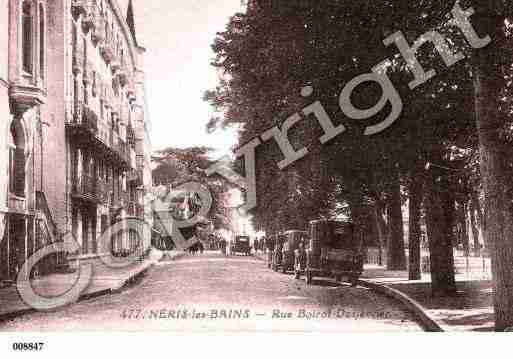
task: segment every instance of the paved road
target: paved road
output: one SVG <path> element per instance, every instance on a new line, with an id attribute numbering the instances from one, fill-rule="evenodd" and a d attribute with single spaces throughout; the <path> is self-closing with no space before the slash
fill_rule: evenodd
<path id="1" fill-rule="evenodd" d="M 0 324 L 0 331 L 93 331 L 97 330 L 138 331 L 213 331 L 342 331 L 346 332 L 377 331 L 421 331 L 412 316 L 391 300 L 361 287 L 353 288 L 328 281 L 318 280 L 308 287 L 303 280 L 297 281 L 290 275 L 285 275 L 268 270 L 264 262 L 251 257 L 224 257 L 213 252 L 198 256 L 187 257 L 171 262 L 162 262 L 153 268 L 137 283 L 119 293 L 84 301 L 52 313 L 36 313 L 17 318 L 10 322 Z"/>

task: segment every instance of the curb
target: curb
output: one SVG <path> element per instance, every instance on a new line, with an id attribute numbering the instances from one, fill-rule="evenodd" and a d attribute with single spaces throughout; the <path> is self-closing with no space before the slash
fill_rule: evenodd
<path id="1" fill-rule="evenodd" d="M 108 288 L 82 294 L 77 301 L 69 304 L 71 305 L 92 299 L 107 295 L 115 294 L 120 293 L 125 286 L 140 276 L 143 275 L 157 263 L 153 262 L 146 267 L 139 271 L 135 271 L 126 278 L 122 280 L 117 284 Z M 4 314 L 0 314 L 0 324 L 14 319 L 18 317 L 39 312 L 33 308 L 26 308 L 20 310 Z"/>
<path id="2" fill-rule="evenodd" d="M 434 318 L 429 315 L 424 307 L 416 301 L 404 293 L 397 290 L 386 285 L 360 279 L 357 283 L 394 299 L 400 302 L 410 311 L 416 316 L 424 330 L 427 332 L 444 332 L 441 326 L 436 322 Z"/>
<path id="3" fill-rule="evenodd" d="M 181 252 L 172 257 L 169 257 L 169 259 L 164 259 L 164 256 L 163 256 L 156 262 L 172 262 L 177 260 L 181 258 L 186 256 L 188 254 L 184 252 Z"/>

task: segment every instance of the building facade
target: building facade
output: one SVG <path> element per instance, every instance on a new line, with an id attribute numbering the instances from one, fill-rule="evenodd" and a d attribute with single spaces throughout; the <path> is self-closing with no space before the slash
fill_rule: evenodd
<path id="1" fill-rule="evenodd" d="M 137 43 L 132 1 L 124 12 L 116 0 L 0 0 L 0 25 L 2 29 L 0 45 L 0 172 L 0 280 L 14 280 L 21 269 L 22 264 L 38 249 L 50 243 L 63 240 L 65 234 L 71 233 L 82 248 L 74 254 L 51 256 L 39 263 L 32 275 L 45 274 L 76 260 L 92 260 L 111 253 L 123 255 L 132 250 L 143 250 L 150 242 L 132 231 L 115 233 L 107 246 L 99 246 L 98 240 L 103 232 L 114 223 L 126 218 L 144 219 L 144 196 L 151 183 L 147 175 L 149 166 L 147 159 L 151 150 L 147 134 L 143 62 L 145 49 Z"/>

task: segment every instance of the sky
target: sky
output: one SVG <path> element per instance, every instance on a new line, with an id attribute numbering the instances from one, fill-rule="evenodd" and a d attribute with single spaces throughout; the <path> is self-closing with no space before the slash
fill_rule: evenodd
<path id="1" fill-rule="evenodd" d="M 235 131 L 218 131 L 211 135 L 206 133 L 205 126 L 212 113 L 210 105 L 201 99 L 205 90 L 214 88 L 217 82 L 217 73 L 210 63 L 214 55 L 210 47 L 215 37 L 216 32 L 223 31 L 231 15 L 242 9 L 240 0 L 133 0 L 135 11 L 137 36 L 139 44 L 146 48 L 145 64 L 147 99 L 152 126 L 151 135 L 153 149 L 157 150 L 170 146 L 182 148 L 197 145 L 203 145 L 216 148 L 219 155 L 226 153 L 236 142 Z M 122 9 L 126 8 L 127 0 L 119 0 Z"/>

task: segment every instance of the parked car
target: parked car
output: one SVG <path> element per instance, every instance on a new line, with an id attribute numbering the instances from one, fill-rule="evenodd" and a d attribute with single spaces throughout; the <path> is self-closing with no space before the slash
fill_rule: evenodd
<path id="1" fill-rule="evenodd" d="M 310 221 L 309 236 L 309 247 L 306 253 L 306 265 L 304 270 L 307 284 L 311 284 L 314 276 L 327 277 L 332 277 L 338 282 L 344 278 L 354 286 L 357 284 L 359 276 L 363 273 L 363 259 L 362 238 L 355 235 L 354 226 L 352 222 L 322 220 Z M 297 263 L 303 260 L 301 251 L 296 251 L 295 261 Z M 302 273 L 301 269 L 296 267 L 296 278 L 300 278 Z"/>
<path id="2" fill-rule="evenodd" d="M 238 254 L 242 254 L 248 256 L 252 253 L 251 252 L 250 240 L 249 236 L 239 235 L 237 237 L 236 235 L 234 242 L 232 242 L 230 249 L 230 254 L 233 255 Z"/>

